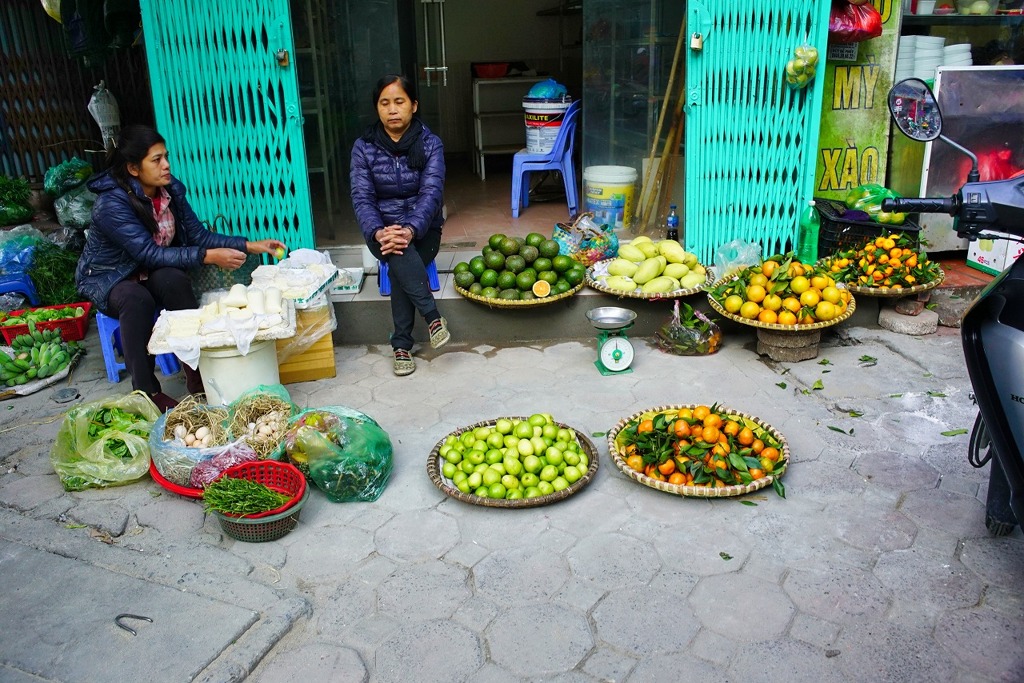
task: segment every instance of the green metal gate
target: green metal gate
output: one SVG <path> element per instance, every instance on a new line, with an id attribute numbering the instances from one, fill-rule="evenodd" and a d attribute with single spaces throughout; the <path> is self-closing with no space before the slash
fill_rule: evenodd
<path id="1" fill-rule="evenodd" d="M 819 70 L 823 75 L 830 3 L 804 0 L 751 0 L 743 3 L 690 0 L 687 9 L 689 39 L 702 42 L 701 50 L 687 49 L 685 168 L 685 239 L 687 249 L 695 252 L 702 262 L 713 263 L 718 246 L 736 238 L 761 244 L 764 256 L 796 249 L 800 213 L 812 198 L 824 77 L 817 76 L 805 90 L 790 89 L 783 72 L 794 48 L 806 42 L 820 50 Z"/>
<path id="2" fill-rule="evenodd" d="M 173 172 L 188 186 L 190 200 L 200 218 L 211 221 L 223 214 L 234 233 L 253 239 L 278 238 L 292 248 L 315 246 L 300 103 L 294 64 L 294 50 L 288 0 L 221 0 L 213 4 L 207 0 L 141 0 L 141 7 L 157 127 L 167 140 L 173 160 Z"/>

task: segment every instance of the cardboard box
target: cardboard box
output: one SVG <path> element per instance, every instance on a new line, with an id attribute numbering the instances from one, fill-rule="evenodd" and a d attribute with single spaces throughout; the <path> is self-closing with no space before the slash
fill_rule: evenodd
<path id="1" fill-rule="evenodd" d="M 996 276 L 1012 264 L 1024 251 L 1024 246 L 1019 242 L 1002 239 L 995 240 L 981 239 L 970 242 L 967 258 L 967 265 L 971 267 Z M 1010 236 L 1004 233 L 992 232 L 994 234 Z"/>
<path id="2" fill-rule="evenodd" d="M 336 377 L 336 366 L 333 341 L 331 332 L 333 307 L 330 303 L 326 305 L 296 312 L 296 334 L 294 338 L 278 340 L 276 344 L 279 358 L 287 347 L 296 343 L 296 339 L 308 341 L 310 334 L 317 334 L 319 330 L 326 330 L 310 346 L 298 354 L 294 354 L 279 362 L 280 383 L 287 384 Z"/>

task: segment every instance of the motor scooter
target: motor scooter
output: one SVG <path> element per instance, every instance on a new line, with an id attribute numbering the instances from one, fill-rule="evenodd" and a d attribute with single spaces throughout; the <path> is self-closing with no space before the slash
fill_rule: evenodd
<path id="1" fill-rule="evenodd" d="M 1024 260 L 1018 259 L 987 286 L 964 314 L 961 325 L 962 342 L 968 371 L 979 412 L 969 442 L 969 460 L 978 468 L 991 461 L 991 468 L 986 508 L 986 525 L 990 533 L 997 536 L 1011 533 L 1019 522 L 1024 521 Z M 882 210 L 912 213 L 945 213 L 953 216 L 958 236 L 968 239 L 1007 239 L 1005 235 L 993 235 L 984 231 L 995 230 L 1024 239 L 1024 174 L 997 181 L 980 182 L 977 157 L 969 150 L 942 134 L 942 116 L 937 100 L 928 85 L 919 79 L 907 79 L 894 85 L 889 93 L 888 103 L 892 119 L 905 135 L 917 141 L 943 140 L 971 158 L 972 166 L 965 183 L 953 196 L 946 198 L 896 198 L 883 201 Z"/>

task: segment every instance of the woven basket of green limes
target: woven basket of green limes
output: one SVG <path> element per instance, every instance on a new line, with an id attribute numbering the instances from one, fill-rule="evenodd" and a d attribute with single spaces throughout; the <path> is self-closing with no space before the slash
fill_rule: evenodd
<path id="1" fill-rule="evenodd" d="M 455 290 L 468 299 L 494 307 L 503 308 L 529 307 L 546 304 L 573 296 L 583 287 L 586 277 L 586 266 L 559 252 L 559 246 L 556 241 L 534 232 L 522 237 L 511 237 L 501 233 L 492 234 L 479 254 L 464 262 L 457 263 L 453 269 Z"/>

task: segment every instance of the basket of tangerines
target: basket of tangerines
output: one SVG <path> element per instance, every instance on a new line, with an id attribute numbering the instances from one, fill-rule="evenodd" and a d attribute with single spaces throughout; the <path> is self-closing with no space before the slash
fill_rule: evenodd
<path id="1" fill-rule="evenodd" d="M 836 279 L 824 264 L 803 264 L 791 254 L 775 255 L 758 265 L 751 266 L 717 281 L 708 292 L 710 304 L 721 314 L 740 323 L 777 331 L 805 331 L 818 329 L 834 325 L 849 318 L 855 310 L 855 302 L 850 290 Z"/>
<path id="2" fill-rule="evenodd" d="M 621 420 L 608 434 L 608 448 L 616 466 L 626 475 L 644 485 L 678 495 L 696 497 L 724 497 L 742 495 L 772 485 L 780 496 L 786 497 L 780 478 L 789 463 L 789 447 L 783 436 L 774 428 L 755 417 L 714 404 L 662 406 L 642 411 Z"/>
<path id="3" fill-rule="evenodd" d="M 898 297 L 912 295 L 935 288 L 944 280 L 944 272 L 939 264 L 929 260 L 927 254 L 917 248 L 917 240 L 905 234 L 896 233 L 869 239 L 856 249 L 842 250 L 824 260 L 823 264 L 830 276 L 843 283 L 854 293 L 871 296 Z"/>

